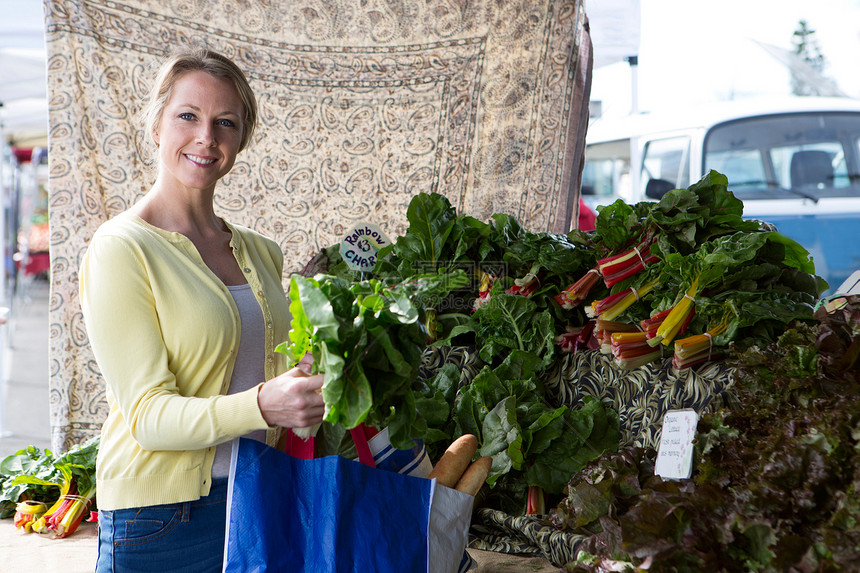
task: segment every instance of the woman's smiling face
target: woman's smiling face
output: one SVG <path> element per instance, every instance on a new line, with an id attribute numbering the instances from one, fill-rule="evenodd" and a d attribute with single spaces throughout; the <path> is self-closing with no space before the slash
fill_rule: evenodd
<path id="1" fill-rule="evenodd" d="M 192 71 L 184 74 L 176 81 L 169 99 L 164 108 L 155 137 L 159 147 L 160 177 L 164 183 L 195 190 L 213 190 L 218 180 L 230 171 L 237 155 L 242 135 L 243 106 L 238 92 L 230 81 L 218 78 L 202 71 Z"/>

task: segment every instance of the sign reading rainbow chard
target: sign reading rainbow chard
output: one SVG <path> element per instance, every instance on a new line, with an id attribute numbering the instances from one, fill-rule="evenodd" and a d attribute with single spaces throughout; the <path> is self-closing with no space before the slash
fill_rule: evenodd
<path id="1" fill-rule="evenodd" d="M 346 265 L 352 270 L 364 273 L 372 271 L 376 264 L 379 250 L 392 243 L 385 234 L 377 225 L 369 223 L 362 223 L 353 228 L 343 239 L 340 246 L 340 253 Z"/>

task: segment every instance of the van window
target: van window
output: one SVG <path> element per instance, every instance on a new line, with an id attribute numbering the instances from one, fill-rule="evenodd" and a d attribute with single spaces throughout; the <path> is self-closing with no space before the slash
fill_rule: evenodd
<path id="1" fill-rule="evenodd" d="M 649 199 L 659 199 L 666 191 L 677 188 L 686 188 L 691 184 L 690 177 L 690 136 L 685 136 L 650 140 L 644 145 L 641 179 L 641 185 Z"/>
<path id="2" fill-rule="evenodd" d="M 614 190 L 614 176 L 616 160 L 610 159 L 604 159 L 600 160 L 590 160 L 583 166 L 582 185 L 582 195 L 603 196 L 609 196 L 613 194 Z"/>
<path id="3" fill-rule="evenodd" d="M 617 197 L 630 195 L 626 191 L 629 187 L 630 161 L 630 141 L 626 139 L 601 143 L 588 146 L 586 153 L 586 161 L 583 168 L 581 192 L 586 200 L 592 198 L 602 205 L 605 198 L 607 204 L 613 202 Z"/>
<path id="4" fill-rule="evenodd" d="M 704 143 L 704 170 L 714 169 L 727 175 L 730 189 L 741 199 L 782 199 L 800 197 L 814 198 L 860 196 L 860 187 L 851 184 L 858 176 L 849 166 L 856 165 L 860 152 L 858 137 L 860 133 L 860 118 L 858 114 L 819 112 L 780 114 L 735 120 L 714 126 L 706 136 Z"/>
<path id="5" fill-rule="evenodd" d="M 813 190 L 821 194 L 833 195 L 827 190 L 843 188 L 849 185 L 845 155 L 840 142 L 830 142 L 803 146 L 782 146 L 773 148 L 770 153 L 779 184 L 784 188 L 793 188 Z"/>
<path id="6" fill-rule="evenodd" d="M 759 186 L 767 181 L 761 153 L 757 150 L 741 149 L 708 153 L 708 170 L 713 169 L 725 175 L 730 183 L 735 189 L 753 186 Z"/>

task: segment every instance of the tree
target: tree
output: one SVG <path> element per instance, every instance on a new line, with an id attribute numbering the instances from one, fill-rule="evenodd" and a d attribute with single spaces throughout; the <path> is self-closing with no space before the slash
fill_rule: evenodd
<path id="1" fill-rule="evenodd" d="M 825 57 L 822 53 L 815 36 L 815 30 L 811 29 L 806 20 L 800 20 L 797 28 L 793 33 L 794 54 L 822 76 L 827 64 Z M 792 69 L 791 85 L 793 95 L 806 96 L 819 95 L 819 91 L 816 86 L 810 84 L 807 78 Z"/>

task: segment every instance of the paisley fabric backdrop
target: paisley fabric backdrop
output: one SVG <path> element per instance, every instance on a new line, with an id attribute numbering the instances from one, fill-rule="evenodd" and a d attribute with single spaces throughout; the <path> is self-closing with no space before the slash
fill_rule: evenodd
<path id="1" fill-rule="evenodd" d="M 576 222 L 591 76 L 591 47 L 582 0 L 226 0 L 216 4 L 203 0 L 45 0 L 47 19 L 52 286 L 50 331 L 52 444 L 59 451 L 97 432 L 106 413 L 103 385 L 89 349 L 77 295 L 77 269 L 90 237 L 100 224 L 128 207 L 147 190 L 154 173 L 136 117 L 149 88 L 159 61 L 173 46 L 202 43 L 229 55 L 246 71 L 259 99 L 262 126 L 220 187 L 216 206 L 223 216 L 277 239 L 286 253 L 285 274 L 299 269 L 315 252 L 338 241 L 357 222 L 376 222 L 393 238 L 404 231 L 406 207 L 414 194 L 433 191 L 445 194 L 459 211 L 484 219 L 497 212 L 515 215 L 529 230 L 565 232 Z"/>

